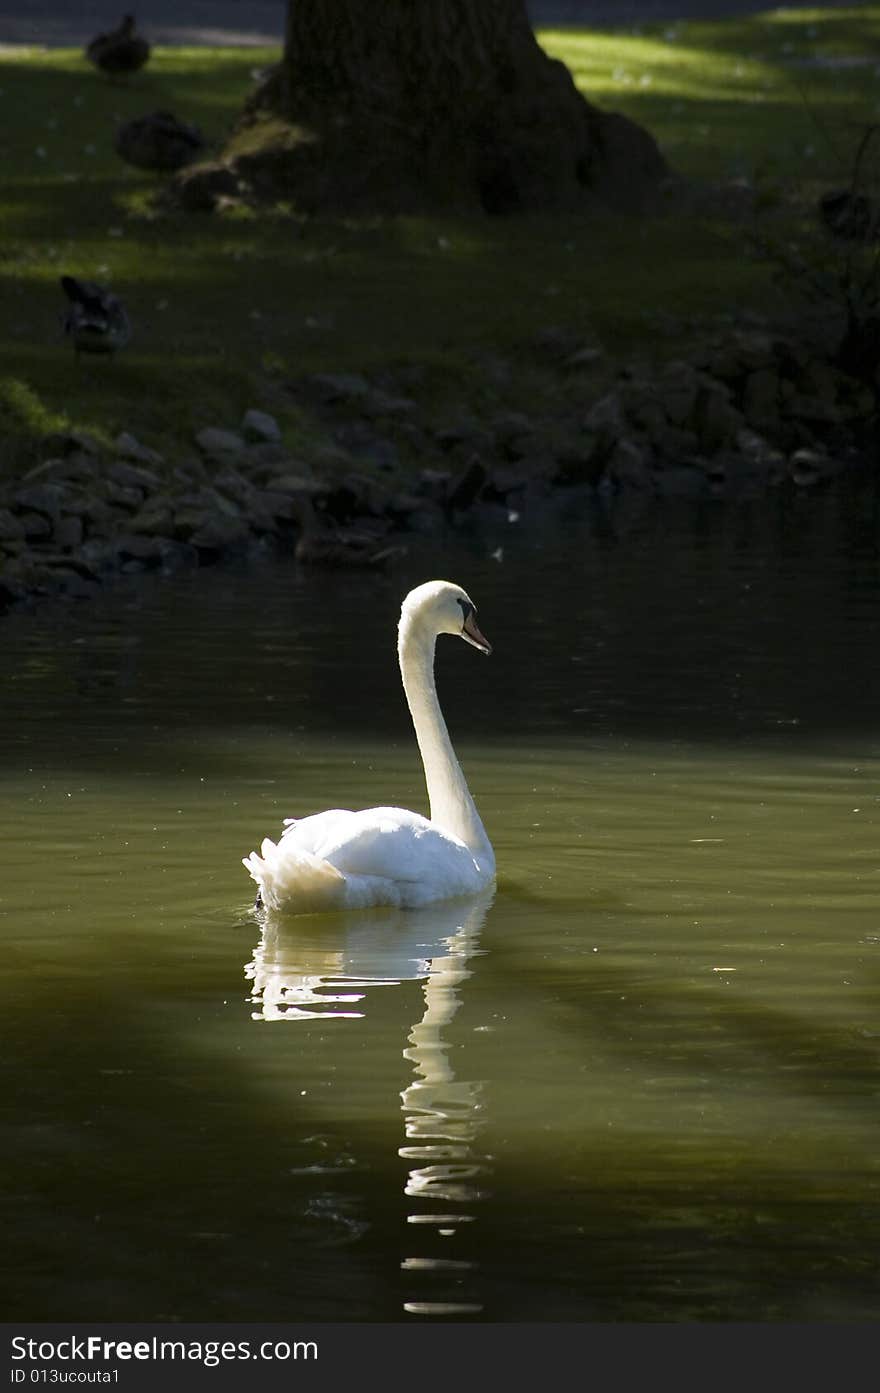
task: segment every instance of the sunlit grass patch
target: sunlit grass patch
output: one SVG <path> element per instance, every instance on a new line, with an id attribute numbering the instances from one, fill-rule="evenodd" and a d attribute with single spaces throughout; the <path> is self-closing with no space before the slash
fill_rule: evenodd
<path id="1" fill-rule="evenodd" d="M 653 131 L 670 161 L 685 173 L 703 177 L 749 174 L 840 178 L 853 140 L 852 126 L 876 119 L 880 108 L 880 6 L 840 10 L 778 10 L 743 19 L 710 24 L 693 21 L 646 27 L 642 33 L 587 33 L 549 32 L 541 36 L 547 50 L 567 63 L 583 93 L 601 105 L 623 111 Z"/>

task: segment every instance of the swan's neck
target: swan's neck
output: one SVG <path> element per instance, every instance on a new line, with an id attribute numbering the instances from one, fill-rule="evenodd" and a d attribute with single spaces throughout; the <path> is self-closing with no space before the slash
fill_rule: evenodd
<path id="1" fill-rule="evenodd" d="M 494 855 L 461 768 L 455 755 L 437 696 L 434 675 L 435 634 L 404 618 L 399 630 L 398 653 L 404 690 L 411 715 L 423 764 L 429 800 L 431 821 L 443 831 L 457 837 L 484 863 L 494 865 Z"/>

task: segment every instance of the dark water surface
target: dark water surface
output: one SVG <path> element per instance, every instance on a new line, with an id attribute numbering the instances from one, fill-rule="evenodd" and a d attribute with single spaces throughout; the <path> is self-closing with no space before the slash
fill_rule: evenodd
<path id="1" fill-rule="evenodd" d="M 443 1317 L 497 1321 L 876 1320 L 880 1197 L 880 564 L 873 498 L 797 498 L 728 510 L 680 505 L 606 515 L 573 495 L 533 532 L 500 518 L 491 536 L 420 542 L 391 576 L 301 573 L 291 562 L 126 584 L 91 606 L 47 608 L 0 622 L 0 791 L 4 1158 L 5 1319 L 370 1321 Z M 439 689 L 454 739 L 499 858 L 494 901 L 259 924 L 240 858 L 291 814 L 388 802 L 424 809 L 421 775 L 396 672 L 393 630 L 402 593 L 436 573 L 467 586 L 496 652 L 488 662 L 451 638 L 438 645 Z"/>

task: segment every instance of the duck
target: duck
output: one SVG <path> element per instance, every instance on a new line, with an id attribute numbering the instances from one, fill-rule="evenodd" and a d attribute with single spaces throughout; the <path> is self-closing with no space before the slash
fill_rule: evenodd
<path id="1" fill-rule="evenodd" d="M 86 58 L 110 76 L 135 72 L 142 68 L 150 57 L 151 47 L 147 40 L 135 32 L 136 22 L 133 14 L 125 14 L 119 26 L 114 30 L 99 34 L 90 41 L 85 50 Z"/>
<path id="2" fill-rule="evenodd" d="M 70 303 L 63 317 L 63 331 L 72 338 L 76 353 L 110 354 L 126 345 L 131 337 L 131 328 L 128 314 L 121 300 L 114 293 L 95 283 L 80 280 L 70 275 L 63 275 L 59 281 Z"/>
<path id="3" fill-rule="evenodd" d="M 495 883 L 495 854 L 454 751 L 440 707 L 434 677 L 435 644 L 441 634 L 458 636 L 486 656 L 492 647 L 478 627 L 476 605 L 457 583 L 434 579 L 411 589 L 402 602 L 398 627 L 397 652 L 403 689 L 422 762 L 430 809 L 429 816 L 390 805 L 358 810 L 332 809 L 299 819 L 287 818 L 278 842 L 265 837 L 260 849 L 243 858 L 243 864 L 258 887 L 256 907 L 273 914 L 308 914 L 389 906 L 412 910 L 447 899 L 477 895 Z"/>
<path id="4" fill-rule="evenodd" d="M 302 566 L 331 569 L 382 569 L 408 552 L 406 546 L 398 543 L 388 543 L 368 527 L 344 527 L 332 525 L 322 513 L 321 521 L 309 494 L 304 491 L 293 497 L 292 511 L 300 529 L 294 551 L 295 560 Z"/>
<path id="5" fill-rule="evenodd" d="M 158 171 L 176 171 L 195 160 L 205 147 L 205 139 L 197 126 L 179 120 L 172 112 L 157 111 L 147 115 L 131 119 L 120 126 L 115 137 L 115 148 L 118 154 L 129 163 L 139 168 Z"/>

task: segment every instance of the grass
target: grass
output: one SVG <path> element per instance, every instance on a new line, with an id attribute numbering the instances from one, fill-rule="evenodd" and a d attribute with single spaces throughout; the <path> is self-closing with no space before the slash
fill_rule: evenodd
<path id="1" fill-rule="evenodd" d="M 742 228 L 678 207 L 647 223 L 608 215 L 596 218 L 309 220 L 284 207 L 269 215 L 155 215 L 148 204 L 156 178 L 123 165 L 112 148 L 116 122 L 163 107 L 198 123 L 219 148 L 260 68 L 278 57 L 274 50 L 157 49 L 148 69 L 123 85 L 102 79 L 76 52 L 8 49 L 0 54 L 0 157 L 5 176 L 0 221 L 0 321 L 7 327 L 0 348 L 0 472 L 21 467 L 34 435 L 68 423 L 107 439 L 123 428 L 163 451 L 175 450 L 205 423 L 234 426 L 249 404 L 276 411 L 293 445 L 311 430 L 284 391 L 284 381 L 307 371 L 367 369 L 410 362 L 429 363 L 450 392 L 472 391 L 472 356 L 485 348 L 506 352 L 551 323 L 601 338 L 614 353 L 665 351 L 656 331 L 658 316 L 713 316 L 769 302 L 770 270 L 744 253 Z M 609 33 L 545 32 L 544 47 L 567 63 L 585 94 L 597 104 L 622 110 L 652 131 L 674 168 L 696 179 L 750 180 L 766 209 L 785 208 L 792 221 L 819 191 L 846 178 L 859 126 L 879 117 L 880 65 L 880 5 L 843 10 L 780 11 L 716 24 L 689 23 Z M 116 361 L 77 361 L 60 334 L 62 271 L 100 280 L 124 296 L 135 324 L 135 338 Z M 822 66 L 828 60 L 860 60 L 842 67 Z"/>

